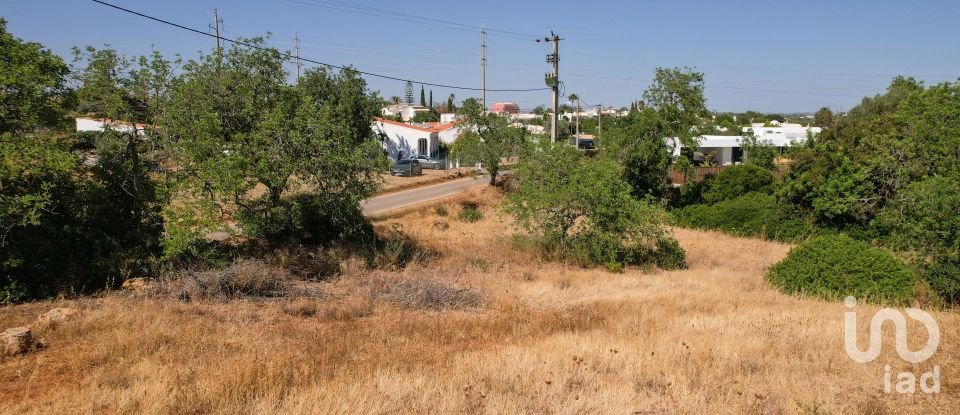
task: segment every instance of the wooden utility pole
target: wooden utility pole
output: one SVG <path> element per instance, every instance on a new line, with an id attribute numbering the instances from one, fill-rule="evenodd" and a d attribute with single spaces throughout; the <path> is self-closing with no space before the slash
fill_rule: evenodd
<path id="1" fill-rule="evenodd" d="M 294 51 L 295 49 L 295 63 L 297 70 L 297 79 L 299 79 L 301 74 L 300 48 L 300 40 L 296 31 L 295 33 L 294 40 L 295 46 Z"/>
<path id="2" fill-rule="evenodd" d="M 485 28 L 481 27 L 481 77 L 482 101 L 484 112 L 487 109 L 486 102 L 485 73 L 486 63 L 487 35 Z"/>

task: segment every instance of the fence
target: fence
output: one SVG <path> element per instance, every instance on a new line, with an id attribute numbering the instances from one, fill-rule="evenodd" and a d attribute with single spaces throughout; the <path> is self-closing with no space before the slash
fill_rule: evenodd
<path id="1" fill-rule="evenodd" d="M 698 182 L 702 181 L 709 175 L 717 175 L 724 170 L 733 166 L 731 165 L 720 165 L 718 166 L 700 166 L 694 167 L 694 173 L 692 176 L 693 181 Z M 675 185 L 681 185 L 685 183 L 686 177 L 683 171 L 671 168 L 669 174 L 670 182 Z M 783 163 L 778 166 L 778 168 L 772 171 L 773 176 L 779 179 L 783 177 L 784 173 L 789 171 L 789 164 Z"/>

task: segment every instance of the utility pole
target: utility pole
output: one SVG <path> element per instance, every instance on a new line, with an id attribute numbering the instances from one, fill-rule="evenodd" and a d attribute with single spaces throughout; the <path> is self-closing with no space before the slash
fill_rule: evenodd
<path id="1" fill-rule="evenodd" d="M 487 38 L 487 33 L 484 27 L 481 27 L 481 73 L 482 81 L 481 79 L 482 97 L 483 108 L 486 112 L 486 99 L 485 76 L 485 71 L 487 59 L 486 60 Z"/>
<path id="2" fill-rule="evenodd" d="M 223 22 L 218 16 L 218 10 L 214 8 L 214 22 L 211 28 L 214 30 L 216 41 L 216 47 L 218 56 L 218 60 L 222 58 L 221 49 L 220 26 Z"/>
<path id="3" fill-rule="evenodd" d="M 600 134 L 602 130 L 602 104 L 598 106 L 598 127 L 597 132 L 596 139 L 600 139 Z"/>
<path id="4" fill-rule="evenodd" d="M 301 74 L 300 48 L 300 40 L 296 31 L 294 38 L 295 48 L 295 63 L 297 70 L 297 79 L 299 79 Z"/>
<path id="5" fill-rule="evenodd" d="M 560 85 L 559 78 L 559 41 L 562 40 L 558 35 L 551 31 L 550 36 L 540 39 L 534 40 L 537 42 L 553 42 L 553 53 L 547 55 L 546 59 L 547 63 L 552 63 L 553 67 L 553 74 L 547 74 L 546 78 L 548 86 L 551 86 L 552 92 L 552 106 L 553 110 L 551 130 L 551 140 L 558 141 L 559 102 L 559 89 Z"/>
<path id="6" fill-rule="evenodd" d="M 577 104 L 576 123 L 576 130 L 575 128 L 576 134 L 575 145 L 579 150 L 580 134 L 580 122 L 581 102 L 578 95 L 577 97 L 576 104 Z"/>

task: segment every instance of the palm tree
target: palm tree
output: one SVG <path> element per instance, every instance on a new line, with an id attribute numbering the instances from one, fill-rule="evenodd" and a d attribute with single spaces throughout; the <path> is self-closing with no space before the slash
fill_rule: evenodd
<path id="1" fill-rule="evenodd" d="M 401 97 L 397 96 L 393 96 L 389 99 L 394 103 L 392 104 L 399 104 L 401 101 Z"/>

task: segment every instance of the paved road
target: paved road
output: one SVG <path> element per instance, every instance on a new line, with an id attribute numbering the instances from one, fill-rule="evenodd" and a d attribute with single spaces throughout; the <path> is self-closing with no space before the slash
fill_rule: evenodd
<path id="1" fill-rule="evenodd" d="M 361 209 L 366 216 L 374 216 L 421 203 L 451 196 L 477 186 L 489 184 L 489 176 L 483 175 L 481 176 L 464 178 L 438 184 L 372 197 L 361 202 Z"/>

